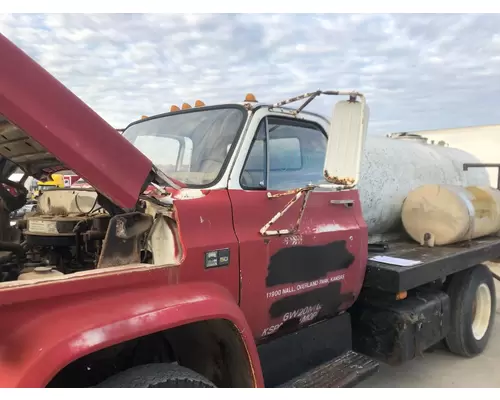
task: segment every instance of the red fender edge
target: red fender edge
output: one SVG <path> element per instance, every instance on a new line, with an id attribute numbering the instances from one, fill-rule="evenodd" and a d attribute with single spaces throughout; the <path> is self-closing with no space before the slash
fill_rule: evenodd
<path id="1" fill-rule="evenodd" d="M 248 324 L 243 313 L 227 290 L 221 286 L 213 283 L 202 282 L 165 286 L 132 288 L 126 291 L 94 292 L 85 297 L 52 298 L 44 301 L 2 306 L 2 325 L 9 330 L 0 329 L 0 387 L 45 387 L 60 370 L 75 360 L 96 351 L 127 340 L 194 322 L 211 319 L 224 319 L 232 323 L 238 331 L 245 346 L 255 387 L 264 387 L 262 372 L 255 342 Z"/>

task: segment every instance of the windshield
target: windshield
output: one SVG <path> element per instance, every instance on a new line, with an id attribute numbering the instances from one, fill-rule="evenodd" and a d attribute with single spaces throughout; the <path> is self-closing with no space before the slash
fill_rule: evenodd
<path id="1" fill-rule="evenodd" d="M 191 186 L 207 186 L 213 183 L 221 173 L 229 151 L 233 145 L 246 117 L 246 112 L 242 107 L 225 107 L 179 112 L 135 123 L 125 130 L 123 136 L 148 157 L 156 167 L 169 176 Z"/>

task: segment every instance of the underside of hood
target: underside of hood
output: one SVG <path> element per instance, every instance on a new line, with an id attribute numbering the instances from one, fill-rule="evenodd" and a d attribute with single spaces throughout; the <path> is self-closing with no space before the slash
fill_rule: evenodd
<path id="1" fill-rule="evenodd" d="M 68 89 L 4 36 L 0 35 L 0 177 L 6 180 L 18 165 L 27 173 L 39 179 L 61 170 L 71 170 L 82 177 L 99 192 L 123 209 L 133 209 L 141 192 L 155 176 L 154 169 L 151 161 L 123 137 L 118 132 Z"/>

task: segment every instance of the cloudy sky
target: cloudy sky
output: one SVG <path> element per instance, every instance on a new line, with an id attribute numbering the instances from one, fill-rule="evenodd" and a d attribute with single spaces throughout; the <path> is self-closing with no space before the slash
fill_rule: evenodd
<path id="1" fill-rule="evenodd" d="M 499 123 L 500 75 L 500 15 L 476 14 L 461 15 L 429 14 L 372 15 L 326 14 L 261 14 L 170 15 L 164 14 L 0 14 L 0 31 L 40 63 L 114 126 L 120 128 L 144 114 L 149 115 L 167 111 L 170 105 L 200 99 L 209 104 L 242 100 L 247 92 L 253 92 L 259 101 L 273 101 L 316 89 L 357 89 L 366 94 L 371 110 L 370 133 L 378 133 Z M 309 108 L 330 115 L 331 97 L 314 101 Z"/>

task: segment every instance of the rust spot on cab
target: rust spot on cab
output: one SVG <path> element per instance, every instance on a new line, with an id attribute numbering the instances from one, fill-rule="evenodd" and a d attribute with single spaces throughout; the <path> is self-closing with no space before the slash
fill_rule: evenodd
<path id="1" fill-rule="evenodd" d="M 337 185 L 350 186 L 354 184 L 355 183 L 355 179 L 350 177 L 344 177 L 330 176 L 326 170 L 324 170 L 323 175 L 324 173 L 324 178 L 329 182 Z"/>

